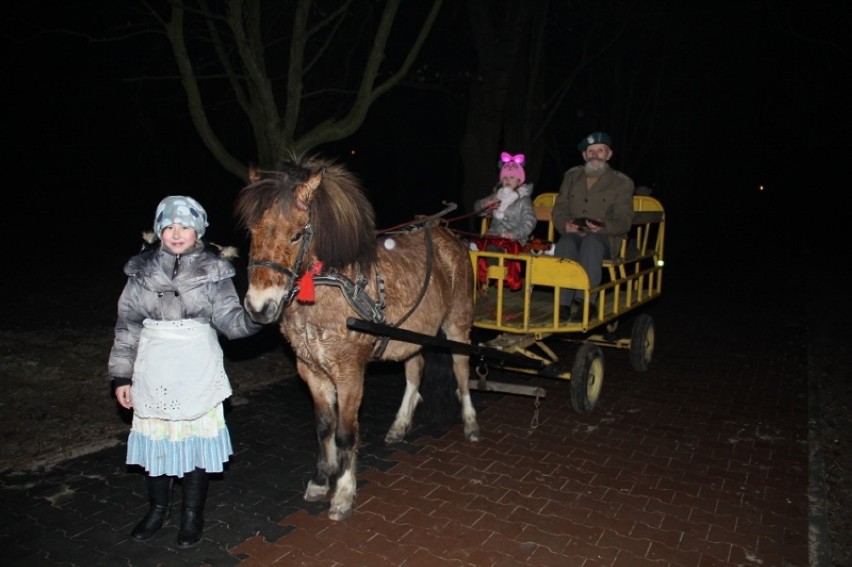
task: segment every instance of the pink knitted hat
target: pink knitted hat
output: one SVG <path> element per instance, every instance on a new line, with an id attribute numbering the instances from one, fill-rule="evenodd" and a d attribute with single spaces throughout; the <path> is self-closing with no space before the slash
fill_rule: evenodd
<path id="1" fill-rule="evenodd" d="M 525 182 L 525 173 L 523 166 L 525 159 L 524 154 L 517 154 L 513 156 L 507 152 L 502 152 L 499 163 L 500 167 L 500 179 L 508 177 L 515 177 L 519 179 L 521 184 Z"/>

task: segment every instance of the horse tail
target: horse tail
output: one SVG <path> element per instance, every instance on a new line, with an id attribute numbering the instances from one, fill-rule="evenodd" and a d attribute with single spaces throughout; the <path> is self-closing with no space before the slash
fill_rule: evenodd
<path id="1" fill-rule="evenodd" d="M 421 353 L 424 358 L 424 367 L 421 380 L 420 391 L 422 398 L 418 413 L 421 422 L 430 429 L 445 429 L 450 426 L 460 423 L 460 416 L 459 411 L 460 403 L 456 395 L 457 383 L 453 370 L 452 353 L 445 349 L 424 347 Z M 445 338 L 443 331 L 439 331 L 439 338 Z"/>

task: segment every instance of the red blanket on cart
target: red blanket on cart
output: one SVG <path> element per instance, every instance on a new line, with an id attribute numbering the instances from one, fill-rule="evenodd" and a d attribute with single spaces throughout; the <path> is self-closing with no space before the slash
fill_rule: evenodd
<path id="1" fill-rule="evenodd" d="M 505 253 L 517 254 L 524 250 L 524 246 L 516 241 L 510 239 L 491 237 L 486 237 L 472 240 L 479 250 L 484 251 L 507 252 Z M 505 285 L 514 291 L 521 289 L 523 285 L 522 269 L 521 262 L 509 260 L 505 261 L 506 277 Z M 496 259 L 492 258 L 478 257 L 477 276 L 478 282 L 482 285 L 487 285 L 487 273 L 488 259 L 496 263 Z"/>

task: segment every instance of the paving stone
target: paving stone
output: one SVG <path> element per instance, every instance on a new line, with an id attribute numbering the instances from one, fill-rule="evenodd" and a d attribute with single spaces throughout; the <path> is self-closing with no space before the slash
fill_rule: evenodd
<path id="1" fill-rule="evenodd" d="M 751 307 L 755 318 L 733 325 L 699 287 L 662 296 L 653 312 L 657 323 L 654 362 L 646 373 L 634 373 L 625 352 L 606 351 L 607 375 L 599 404 L 591 414 L 577 415 L 570 404 L 570 382 L 542 380 L 547 392 L 536 410 L 528 397 L 473 392 L 484 438 L 474 445 L 465 441 L 457 414 L 440 426 L 419 410 L 407 441 L 388 447 L 383 441 L 403 392 L 401 369 L 383 366 L 368 375 L 362 412 L 357 503 L 351 519 L 336 523 L 327 518 L 328 502 L 304 503 L 302 496 L 317 459 L 311 400 L 298 378 L 276 382 L 228 407 L 227 421 L 237 451 L 226 472 L 211 481 L 204 540 L 189 551 L 176 548 L 179 489 L 171 522 L 149 542 L 132 542 L 127 533 L 148 508 L 143 475 L 124 465 L 124 443 L 35 472 L 0 474 L 0 555 L 4 566 L 75 565 L 311 566 L 380 565 L 631 565 L 807 565 L 809 554 L 807 350 L 803 331 L 782 317 L 772 299 L 755 295 Z M 538 427 L 530 426 L 537 410 Z"/>

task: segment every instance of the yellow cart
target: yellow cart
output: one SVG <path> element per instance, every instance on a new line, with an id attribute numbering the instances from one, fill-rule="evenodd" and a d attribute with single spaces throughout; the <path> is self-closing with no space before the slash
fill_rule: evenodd
<path id="1" fill-rule="evenodd" d="M 616 259 L 604 261 L 604 278 L 600 285 L 592 287 L 585 271 L 579 263 L 554 257 L 547 252 L 510 254 L 498 252 L 470 250 L 470 257 L 475 274 L 481 258 L 490 259 L 485 282 L 475 281 L 472 291 L 475 310 L 474 327 L 492 336 L 478 344 L 485 349 L 494 349 L 510 355 L 519 355 L 539 363 L 535 368 L 501 362 L 501 368 L 517 372 L 570 380 L 572 408 L 581 413 L 588 413 L 593 409 L 600 395 L 604 372 L 603 347 L 628 349 L 632 367 L 639 372 L 646 371 L 652 360 L 655 339 L 653 320 L 648 313 L 631 313 L 661 295 L 664 263 L 665 214 L 662 204 L 652 196 L 638 195 L 633 197 L 635 216 L 633 225 Z M 545 396 L 544 388 L 523 384 L 488 381 L 488 367 L 483 358 L 477 366 L 478 381 L 471 381 L 471 387 L 483 390 L 537 396 Z M 534 203 L 545 241 L 554 242 L 556 235 L 550 218 L 556 192 L 538 195 Z M 584 300 L 581 314 L 569 320 L 560 318 L 559 292 L 566 288 L 584 290 Z M 569 369 L 546 341 L 558 338 L 579 344 Z M 513 291 L 506 285 L 510 262 L 518 262 L 512 269 L 520 272 L 523 282 L 521 289 Z M 634 315 L 629 337 L 617 338 L 618 321 L 629 313 Z"/>

